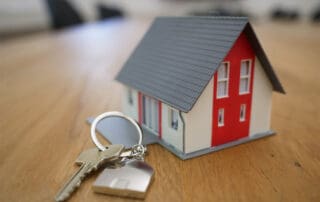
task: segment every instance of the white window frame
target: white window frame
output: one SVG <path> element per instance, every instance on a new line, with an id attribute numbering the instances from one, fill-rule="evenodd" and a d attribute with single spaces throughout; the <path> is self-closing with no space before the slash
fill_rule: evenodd
<path id="1" fill-rule="evenodd" d="M 219 108 L 218 111 L 218 118 L 217 116 L 218 123 L 218 127 L 220 127 L 224 126 L 224 121 L 225 115 L 224 117 L 225 112 L 224 108 Z M 219 120 L 220 114 L 222 118 L 221 119 L 223 121 L 220 122 L 220 118 Z"/>
<path id="2" fill-rule="evenodd" d="M 169 111 L 168 116 L 169 114 L 168 121 L 169 119 L 168 123 L 170 128 L 174 130 L 178 130 L 179 124 L 179 113 L 178 111 L 174 109 L 169 107 L 168 109 Z M 175 119 L 174 114 L 176 114 L 176 122 L 174 119 L 174 117 Z M 173 122 L 175 121 L 176 123 Z"/>
<path id="3" fill-rule="evenodd" d="M 243 59 L 245 60 L 241 60 L 240 65 L 240 73 L 239 88 L 239 95 L 249 94 L 250 93 L 251 79 L 252 64 L 252 60 L 250 59 Z M 243 61 L 244 62 L 249 62 L 249 68 L 248 75 L 241 75 L 241 70 Z M 241 91 L 241 80 L 243 79 L 247 79 L 248 81 L 248 89 L 246 91 L 242 92 Z"/>
<path id="4" fill-rule="evenodd" d="M 221 63 L 217 72 L 217 80 L 216 95 L 217 99 L 223 98 L 227 98 L 229 95 L 229 86 L 230 70 L 230 62 L 228 61 Z M 223 64 L 226 64 L 227 70 L 227 77 L 225 78 L 219 78 L 219 70 Z M 219 82 L 226 82 L 226 95 L 220 96 L 219 95 Z"/>
<path id="5" fill-rule="evenodd" d="M 127 100 L 129 105 L 133 105 L 133 101 L 134 103 L 133 98 L 133 90 L 130 88 L 128 88 L 127 91 Z"/>
<path id="6" fill-rule="evenodd" d="M 246 119 L 246 104 L 241 104 L 240 107 L 240 111 L 239 120 L 240 122 L 244 122 Z"/>

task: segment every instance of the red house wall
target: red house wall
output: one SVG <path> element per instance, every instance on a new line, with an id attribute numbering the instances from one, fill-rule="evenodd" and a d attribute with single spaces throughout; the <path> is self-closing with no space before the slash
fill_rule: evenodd
<path id="1" fill-rule="evenodd" d="M 229 142 L 249 135 L 250 120 L 251 108 L 253 81 L 255 58 L 255 54 L 250 44 L 247 39 L 246 35 L 243 32 L 236 41 L 232 48 L 223 61 L 230 63 L 229 72 L 229 89 L 228 97 L 224 98 L 217 98 L 217 71 L 214 75 L 213 98 L 212 127 L 212 146 L 215 146 Z M 239 95 L 240 77 L 240 70 L 241 60 L 245 59 L 251 59 L 251 72 L 249 88 L 249 94 Z M 224 108 L 224 126 L 218 127 L 218 112 L 219 108 Z M 245 122 L 240 122 L 240 104 L 246 104 Z"/>

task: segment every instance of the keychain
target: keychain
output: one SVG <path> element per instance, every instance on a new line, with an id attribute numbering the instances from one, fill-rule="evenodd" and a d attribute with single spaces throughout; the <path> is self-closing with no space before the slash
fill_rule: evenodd
<path id="1" fill-rule="evenodd" d="M 76 164 L 80 165 L 79 169 L 67 182 L 59 191 L 55 198 L 56 201 L 64 201 L 70 197 L 70 196 L 81 183 L 84 178 L 89 174 L 99 169 L 108 166 L 104 170 L 98 177 L 93 186 L 93 190 L 98 193 L 101 193 L 128 197 L 143 198 L 150 184 L 154 174 L 154 172 L 151 166 L 144 162 L 144 156 L 146 151 L 146 147 L 142 145 L 142 140 L 143 136 L 142 131 L 138 124 L 131 118 L 126 116 L 119 112 L 107 112 L 98 116 L 93 122 L 91 126 L 91 137 L 97 148 L 94 148 L 83 151 L 76 160 Z M 138 144 L 126 149 L 123 145 L 110 145 L 106 147 L 101 144 L 97 139 L 95 130 L 98 123 L 100 120 L 111 117 L 117 117 L 125 119 L 131 123 L 137 129 L 139 136 Z"/>
<path id="2" fill-rule="evenodd" d="M 143 158 L 146 151 L 146 147 L 142 145 L 143 134 L 140 126 L 132 119 L 118 112 L 108 112 L 98 116 L 93 122 L 91 126 L 91 137 L 96 146 L 100 149 L 104 149 L 104 147 L 98 140 L 96 136 L 96 127 L 99 121 L 107 117 L 114 116 L 120 117 L 125 119 L 129 121 L 136 129 L 139 135 L 139 139 L 138 144 L 129 149 L 127 155 L 124 151 L 120 156 L 126 157 L 121 160 L 119 167 L 111 168 L 105 168 L 103 172 L 99 175 L 93 186 L 93 190 L 98 193 L 102 193 L 127 197 L 144 198 L 148 187 L 153 177 L 154 172 L 152 167 L 145 163 Z"/>

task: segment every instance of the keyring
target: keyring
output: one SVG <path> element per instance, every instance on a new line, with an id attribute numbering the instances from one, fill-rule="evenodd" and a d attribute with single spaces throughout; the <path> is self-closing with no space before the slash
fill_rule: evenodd
<path id="1" fill-rule="evenodd" d="M 106 150 L 106 147 L 101 144 L 98 140 L 96 134 L 96 127 L 99 121 L 100 121 L 103 119 L 110 117 L 118 117 L 123 118 L 127 120 L 132 124 L 134 125 L 138 132 L 139 138 L 138 144 L 135 146 L 140 146 L 142 143 L 142 131 L 140 127 L 135 120 L 129 117 L 124 115 L 123 113 L 115 111 L 110 111 L 112 112 L 106 112 L 102 114 L 101 114 L 95 118 L 91 125 L 91 129 L 90 131 L 92 140 L 99 150 L 103 151 Z"/>

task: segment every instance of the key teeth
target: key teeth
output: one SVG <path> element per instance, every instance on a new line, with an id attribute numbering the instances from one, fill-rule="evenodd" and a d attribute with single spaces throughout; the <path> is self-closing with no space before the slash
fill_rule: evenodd
<path id="1" fill-rule="evenodd" d="M 90 172 L 91 174 L 92 168 L 91 166 L 90 168 L 89 168 L 84 172 L 82 177 L 86 177 Z"/>
<path id="2" fill-rule="evenodd" d="M 63 194 L 65 195 L 63 196 L 64 200 L 70 197 L 70 193 L 65 193 L 67 194 Z"/>
<path id="3" fill-rule="evenodd" d="M 61 202 L 64 201 L 70 197 L 70 193 L 64 193 L 64 194 L 57 198 L 56 200 L 57 202 Z"/>
<path id="4" fill-rule="evenodd" d="M 86 176 L 80 176 L 79 179 L 80 180 L 82 181 L 85 177 Z"/>
<path id="5" fill-rule="evenodd" d="M 71 195 L 71 194 L 74 190 L 76 188 L 73 187 L 69 192 L 65 192 L 59 196 L 56 196 L 55 201 L 60 202 L 67 200 Z"/>

